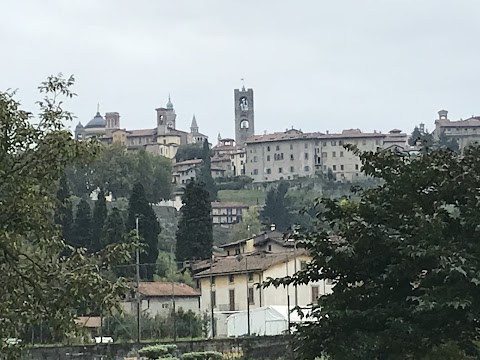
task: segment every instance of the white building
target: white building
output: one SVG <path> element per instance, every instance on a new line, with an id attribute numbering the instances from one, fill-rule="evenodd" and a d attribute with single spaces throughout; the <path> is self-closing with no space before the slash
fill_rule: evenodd
<path id="1" fill-rule="evenodd" d="M 143 314 L 147 314 L 152 317 L 158 315 L 166 317 L 170 315 L 172 311 L 174 302 L 176 311 L 182 310 L 186 312 L 190 310 L 196 314 L 199 314 L 200 308 L 200 293 L 191 287 L 183 283 L 163 282 L 141 282 L 139 286 L 139 291 L 141 295 L 141 310 Z M 130 314 L 136 314 L 137 308 L 137 304 L 134 289 L 126 297 L 122 304 L 124 311 Z"/>

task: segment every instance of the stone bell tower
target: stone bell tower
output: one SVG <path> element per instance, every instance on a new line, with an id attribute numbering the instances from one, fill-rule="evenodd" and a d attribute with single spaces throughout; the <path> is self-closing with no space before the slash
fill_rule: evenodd
<path id="1" fill-rule="evenodd" d="M 235 113 L 235 141 L 238 146 L 243 146 L 248 138 L 254 135 L 254 106 L 253 89 L 249 88 L 247 91 L 243 85 L 242 90 L 236 89 L 234 91 Z"/>

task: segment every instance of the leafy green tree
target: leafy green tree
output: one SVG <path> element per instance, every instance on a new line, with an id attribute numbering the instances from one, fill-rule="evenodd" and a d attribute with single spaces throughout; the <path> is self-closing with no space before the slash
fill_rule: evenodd
<path id="1" fill-rule="evenodd" d="M 102 248 L 102 242 L 103 232 L 108 213 L 107 208 L 105 195 L 103 191 L 99 191 L 97 200 L 95 202 L 93 211 L 92 228 L 92 232 L 91 236 L 92 240 L 92 249 L 97 251 Z"/>
<path id="2" fill-rule="evenodd" d="M 459 152 L 460 150 L 458 142 L 454 137 L 448 136 L 446 134 L 442 132 L 440 136 L 439 135 L 438 145 L 441 146 L 445 147 L 455 152 Z"/>
<path id="3" fill-rule="evenodd" d="M 332 279 L 335 292 L 320 298 L 313 308 L 312 315 L 315 321 L 299 327 L 296 337 L 300 358 L 308 360 L 325 352 L 333 359 L 421 359 L 448 343 L 451 350 L 456 347 L 470 356 L 478 359 L 478 320 L 480 312 L 480 245 L 478 194 L 480 183 L 480 146 L 466 148 L 464 156 L 443 148 L 427 151 L 416 157 L 400 156 L 391 152 L 359 153 L 366 174 L 382 180 L 382 184 L 374 188 L 359 190 L 357 201 L 323 199 L 324 210 L 318 216 L 320 221 L 329 227 L 299 235 L 313 258 L 305 270 L 300 271 L 291 279 L 278 279 L 271 282 L 275 285 L 298 284 Z"/>
<path id="4" fill-rule="evenodd" d="M 287 182 L 280 182 L 277 187 L 269 190 L 267 194 L 264 208 L 261 214 L 262 222 L 264 225 L 269 226 L 275 223 L 276 228 L 281 231 L 285 231 L 293 225 L 292 218 L 289 208 L 289 200 L 287 196 L 289 185 Z"/>
<path id="5" fill-rule="evenodd" d="M 231 242 L 243 239 L 249 238 L 255 235 L 259 235 L 263 230 L 263 226 L 260 221 L 259 213 L 256 207 L 252 207 L 243 217 L 241 221 L 233 226 L 231 233 L 230 231 L 229 240 Z"/>
<path id="6" fill-rule="evenodd" d="M 143 243 L 143 250 L 140 254 L 141 272 L 141 277 L 152 282 L 155 268 L 154 264 L 156 263 L 159 254 L 158 245 L 158 236 L 161 230 L 160 225 L 157 219 L 154 211 L 146 198 L 144 187 L 141 183 L 136 183 L 133 187 L 131 195 L 129 199 L 128 216 L 127 229 L 132 230 L 136 229 L 136 220 L 138 217 L 138 222 L 139 234 Z"/>
<path id="7" fill-rule="evenodd" d="M 92 216 L 91 209 L 89 203 L 83 199 L 78 203 L 77 207 L 73 230 L 73 245 L 76 247 L 81 247 L 86 249 L 89 251 L 93 251 L 95 248 L 92 239 Z"/>
<path id="8" fill-rule="evenodd" d="M 180 261 L 198 259 L 207 259 L 211 257 L 212 252 L 213 240 L 211 210 L 211 204 L 208 192 L 203 183 L 193 180 L 188 183 L 185 188 L 182 200 L 183 205 L 180 211 L 180 218 L 176 235 L 176 260 Z"/>
<path id="9" fill-rule="evenodd" d="M 176 154 L 175 157 L 176 162 L 178 162 L 195 159 L 202 159 L 203 157 L 203 150 L 202 146 L 196 143 L 195 144 L 191 144 L 181 145 L 178 149 Z"/>
<path id="10" fill-rule="evenodd" d="M 202 162 L 198 178 L 199 182 L 203 183 L 206 189 L 209 193 L 210 201 L 215 201 L 217 198 L 217 189 L 214 180 L 212 176 L 211 165 L 211 156 L 212 156 L 208 141 L 206 138 L 203 144 Z"/>
<path id="11" fill-rule="evenodd" d="M 68 244 L 72 245 L 73 218 L 73 214 L 71 198 L 71 194 L 68 185 L 66 177 L 63 175 L 59 182 L 59 187 L 57 191 L 57 201 L 55 215 L 55 223 L 61 226 L 62 237 L 64 241 Z"/>
<path id="12" fill-rule="evenodd" d="M 53 340 L 59 335 L 71 332 L 75 328 L 73 311 L 88 300 L 95 308 L 101 305 L 105 311 L 118 306 L 117 298 L 125 292 L 123 281 L 110 282 L 98 269 L 107 270 L 114 264 L 127 259 L 132 247 L 127 245 L 111 247 L 102 252 L 87 256 L 83 250 L 69 247 L 63 242 L 60 228 L 55 222 L 54 214 L 58 203 L 56 193 L 60 179 L 65 173 L 65 168 L 76 162 L 93 160 L 98 148 L 95 140 L 79 142 L 74 140 L 67 126 L 73 115 L 63 109 L 63 100 L 74 96 L 70 89 L 74 82 L 73 77 L 68 78 L 51 76 L 39 88 L 43 98 L 39 103 L 39 114 L 35 118 L 30 112 L 23 110 L 12 92 L 0 92 L 0 204 L 0 270 L 2 274 L 0 281 L 0 339 L 21 336 L 30 328 L 48 324 Z M 3 339 L 0 343 L 0 357 L 7 359 L 21 358 L 21 347 L 9 346 Z M 30 332 L 23 340 L 26 344 L 32 336 Z M 60 256 L 68 248 L 69 257 Z"/>
<path id="13" fill-rule="evenodd" d="M 414 130 L 413 130 L 411 135 L 408 140 L 408 144 L 411 146 L 415 146 L 419 140 L 421 140 L 424 134 L 420 131 L 419 127 L 415 126 Z"/>
<path id="14" fill-rule="evenodd" d="M 123 217 L 119 209 L 115 206 L 110 212 L 107 217 L 103 231 L 102 242 L 102 247 L 116 243 L 120 243 L 125 241 L 125 225 Z"/>

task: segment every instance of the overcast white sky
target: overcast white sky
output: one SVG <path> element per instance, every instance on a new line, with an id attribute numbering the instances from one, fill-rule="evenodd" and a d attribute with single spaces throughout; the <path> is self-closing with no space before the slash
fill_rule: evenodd
<path id="1" fill-rule="evenodd" d="M 61 72 L 75 75 L 77 98 L 68 106 L 84 124 L 95 115 L 97 101 L 102 112 L 119 111 L 123 128 L 153 128 L 155 124 L 155 108 L 165 105 L 170 92 L 177 114 L 177 128 L 188 129 L 194 112 L 202 132 L 215 139 L 219 131 L 225 137 L 234 135 L 233 89 L 241 86 L 240 78 L 245 78 L 245 86 L 254 88 L 256 133 L 282 131 L 293 126 L 304 131 L 335 131 L 357 127 L 365 131 L 399 129 L 410 132 L 414 125 L 423 122 L 431 129 L 438 110 L 446 107 L 452 120 L 480 113 L 480 73 L 479 66 L 480 44 L 480 0 L 328 0 L 245 0 L 239 1 L 217 0 L 0 0 L 0 89 L 19 88 L 19 99 L 31 110 L 38 97 L 36 86 L 49 75 Z"/>

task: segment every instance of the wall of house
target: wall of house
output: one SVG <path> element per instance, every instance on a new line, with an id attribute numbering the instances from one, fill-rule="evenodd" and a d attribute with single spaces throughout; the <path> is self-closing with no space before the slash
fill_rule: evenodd
<path id="1" fill-rule="evenodd" d="M 246 153 L 243 151 L 239 152 L 237 152 L 230 155 L 232 170 L 234 176 L 241 176 L 245 175 L 246 159 Z"/>
<path id="2" fill-rule="evenodd" d="M 143 312 L 152 316 L 158 315 L 166 317 L 169 316 L 173 308 L 173 302 L 172 297 L 154 297 L 156 298 L 143 299 L 142 302 L 141 308 Z M 197 297 L 175 297 L 175 306 L 177 311 L 181 308 L 186 311 L 190 310 L 197 314 L 200 314 L 200 299 Z M 130 314 L 136 314 L 136 301 L 128 301 L 122 303 L 123 310 Z"/>

